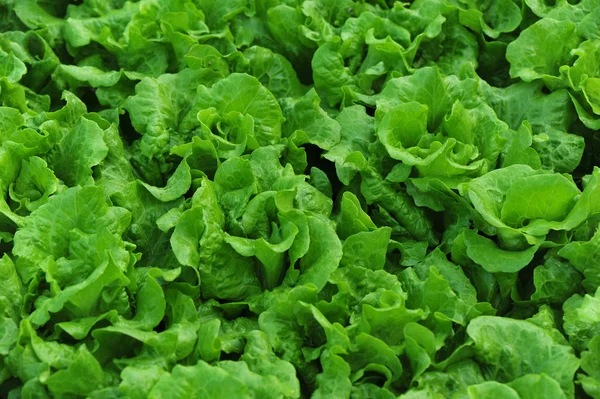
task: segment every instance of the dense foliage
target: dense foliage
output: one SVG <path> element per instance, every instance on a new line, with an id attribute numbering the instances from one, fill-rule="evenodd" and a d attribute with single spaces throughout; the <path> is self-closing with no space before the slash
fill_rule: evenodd
<path id="1" fill-rule="evenodd" d="M 382 0 L 0 0 L 0 397 L 16 398 L 374 398 L 387 399 L 488 398 L 531 399 L 600 397 L 600 168 L 600 0 L 422 0 L 406 3 Z"/>

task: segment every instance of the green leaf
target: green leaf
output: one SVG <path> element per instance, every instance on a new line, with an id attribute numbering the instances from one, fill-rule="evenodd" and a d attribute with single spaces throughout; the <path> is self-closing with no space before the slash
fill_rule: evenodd
<path id="1" fill-rule="evenodd" d="M 600 339 L 593 337 L 588 346 L 589 349 L 581 353 L 581 360 L 582 358 L 581 368 L 589 375 L 579 375 L 579 380 L 585 392 L 594 398 L 599 393 L 600 383 L 600 365 L 598 362 L 598 355 L 600 348 Z"/>
<path id="2" fill-rule="evenodd" d="M 534 285 L 536 289 L 530 298 L 533 300 L 549 301 L 552 303 L 562 303 L 570 297 L 574 293 L 580 290 L 582 277 L 580 273 L 571 265 L 555 257 L 550 257 L 541 265 L 536 267 L 533 273 Z"/>
<path id="3" fill-rule="evenodd" d="M 500 249 L 493 241 L 477 234 L 471 231 L 464 231 L 463 235 L 467 250 L 467 255 L 476 263 L 480 265 L 487 271 L 493 273 L 503 272 L 508 273 L 512 273 L 517 272 L 529 264 L 540 246 L 535 245 L 522 251 L 508 251 Z"/>
<path id="4" fill-rule="evenodd" d="M 519 399 L 520 397 L 518 393 L 514 390 L 507 386 L 494 381 L 488 381 L 481 384 L 470 386 L 468 389 L 469 398 L 476 399 L 482 399 L 486 397 L 501 397 L 509 399 Z"/>
<path id="5" fill-rule="evenodd" d="M 90 352 L 86 348 L 83 344 L 77 351 L 69 367 L 64 370 L 59 370 L 48 378 L 47 383 L 48 389 L 54 394 L 69 394 L 85 396 L 102 387 L 105 382 L 105 378 L 104 373 L 100 365 Z"/>
<path id="6" fill-rule="evenodd" d="M 337 230 L 340 238 L 345 239 L 352 235 L 362 232 L 365 232 L 376 229 L 376 226 L 368 215 L 364 211 L 361 204 L 356 196 L 350 192 L 344 192 L 341 202 L 341 212 L 339 221 L 337 226 Z"/>
<path id="7" fill-rule="evenodd" d="M 49 165 L 54 170 L 57 177 L 64 181 L 68 186 L 87 185 L 92 184 L 92 168 L 100 163 L 108 155 L 108 148 L 103 140 L 104 135 L 104 131 L 94 122 L 85 118 L 81 118 L 70 131 L 63 133 L 61 137 L 53 138 L 56 143 L 49 153 Z"/>
<path id="8" fill-rule="evenodd" d="M 564 86 L 559 68 L 572 62 L 571 50 L 577 47 L 581 40 L 575 32 L 576 25 L 567 21 L 558 21 L 548 18 L 544 18 L 523 31 L 517 39 L 508 45 L 506 57 L 511 65 L 510 72 L 512 78 L 518 77 L 527 83 L 537 79 L 542 79 L 544 83 L 552 87 Z"/>
<path id="9" fill-rule="evenodd" d="M 518 227 L 537 219 L 544 219 L 549 221 L 562 220 L 573 205 L 573 201 L 579 192 L 576 186 L 566 178 L 559 174 L 549 175 L 537 175 L 515 181 L 506 192 L 506 198 L 502 207 L 501 218 L 507 225 Z"/>
<path id="10" fill-rule="evenodd" d="M 280 359 L 274 354 L 265 334 L 258 331 L 254 331 L 247 334 L 247 342 L 242 359 L 248 366 L 251 371 L 262 376 L 269 378 L 271 383 L 269 390 L 277 388 L 282 396 L 292 398 L 300 396 L 300 386 L 296 375 L 296 371 L 292 364 L 286 361 Z"/>
<path id="11" fill-rule="evenodd" d="M 553 130 L 567 132 L 575 119 L 575 115 L 572 109 L 569 94 L 566 90 L 556 90 L 546 96 L 543 92 L 543 82 L 528 83 L 524 82 L 518 82 L 505 88 L 497 88 L 484 85 L 484 95 L 487 101 L 501 120 L 505 121 L 511 129 L 518 130 L 523 122 L 528 120 L 534 134 L 544 133 Z"/>
<path id="12" fill-rule="evenodd" d="M 157 365 L 152 365 L 150 366 L 140 367 L 130 366 L 126 367 L 121 373 L 122 382 L 119 386 L 119 390 L 124 394 L 133 399 L 139 399 L 146 398 L 152 387 L 156 383 L 164 376 L 168 374 L 164 369 Z"/>
<path id="13" fill-rule="evenodd" d="M 25 64 L 13 54 L 8 54 L 4 51 L 0 51 L 0 77 L 5 77 L 11 82 L 18 82 L 27 71 Z"/>
<path id="14" fill-rule="evenodd" d="M 528 122 L 523 122 L 517 131 L 513 131 L 509 137 L 506 146 L 502 155 L 502 167 L 507 167 L 511 165 L 520 164 L 527 165 L 534 169 L 541 169 L 541 160 L 539 155 L 534 148 L 531 148 L 533 141 L 531 127 Z M 551 152 L 548 156 L 552 157 Z"/>
<path id="15" fill-rule="evenodd" d="M 183 159 L 173 174 L 169 178 L 165 187 L 155 187 L 143 182 L 141 182 L 144 187 L 157 199 L 164 202 L 168 202 L 173 201 L 184 195 L 191 187 L 192 180 L 189 166 L 186 160 Z"/>
<path id="16" fill-rule="evenodd" d="M 555 341 L 550 332 L 544 329 L 526 321 L 490 316 L 483 316 L 473 319 L 466 330 L 475 343 L 476 356 L 478 360 L 488 365 L 501 381 L 510 381 L 528 374 L 537 374 L 544 373 L 558 382 L 563 390 L 569 395 L 573 395 L 573 375 L 579 367 L 579 359 L 574 355 L 571 347 Z"/>
<path id="17" fill-rule="evenodd" d="M 378 270 L 383 269 L 386 260 L 387 246 L 390 238 L 391 228 L 387 227 L 383 227 L 370 232 L 360 232 L 350 236 L 343 242 L 343 255 L 340 264 L 343 265 L 349 264 L 357 266 L 364 267 L 374 270 Z"/>
<path id="18" fill-rule="evenodd" d="M 170 375 L 163 376 L 152 388 L 147 398 L 171 398 L 194 397 L 201 395 L 213 398 L 228 398 L 232 397 L 247 398 L 251 398 L 248 388 L 237 377 L 218 367 L 211 366 L 203 361 L 199 361 L 195 366 L 185 366 L 179 365 L 175 366 Z"/>
<path id="19" fill-rule="evenodd" d="M 528 399 L 600 397 L 600 168 L 600 33 L 600 0 L 417 0 L 406 2 L 379 0 L 142 0 L 0 0 L 0 397 L 15 398 L 329 398 L 378 399 L 503 398 Z"/>
<path id="20" fill-rule="evenodd" d="M 203 109 L 214 106 L 220 114 L 235 112 L 245 115 L 250 115 L 254 120 L 254 136 L 260 145 L 276 144 L 281 136 L 281 126 L 284 120 L 281 109 L 274 96 L 255 78 L 249 75 L 233 73 L 210 88 L 200 89 L 196 101 L 196 107 Z"/>
<path id="21" fill-rule="evenodd" d="M 472 13 L 479 18 L 482 30 L 487 35 L 493 38 L 497 38 L 501 33 L 514 31 L 521 22 L 521 14 L 518 6 L 512 1 L 499 0 L 491 2 L 488 4 L 482 4 L 472 1 L 465 1 Z"/>
<path id="22" fill-rule="evenodd" d="M 34 211 L 27 220 L 25 225 L 15 235 L 14 254 L 19 256 L 21 278 L 28 282 L 39 268 L 40 263 L 50 256 L 55 259 L 68 256 L 69 251 L 70 237 L 69 233 L 75 230 L 88 234 L 92 234 L 106 229 L 113 234 L 119 235 L 124 232 L 130 221 L 130 213 L 122 208 L 109 206 L 101 189 L 92 186 L 71 188 L 49 199 L 48 203 Z"/>
<path id="23" fill-rule="evenodd" d="M 429 67 L 419 69 L 412 75 L 390 80 L 383 89 L 377 103 L 378 108 L 388 110 L 397 105 L 415 101 L 428 107 L 427 120 L 427 124 L 428 130 L 433 131 L 439 126 L 445 114 L 450 110 L 451 104 L 447 95 L 447 86 L 439 72 L 436 68 Z"/>
<path id="24" fill-rule="evenodd" d="M 186 69 L 177 74 L 165 74 L 157 78 L 144 78 L 135 86 L 135 95 L 127 98 L 123 105 L 124 109 L 128 111 L 133 126 L 137 132 L 143 135 L 139 141 L 140 151 L 147 158 L 159 157 L 167 155 L 172 144 L 179 141 L 178 127 L 190 109 L 196 94 L 196 89 L 202 81 L 202 75 L 199 71 L 192 69 Z"/>
<path id="25" fill-rule="evenodd" d="M 600 240 L 600 230 L 595 232 L 591 240 L 584 242 L 575 241 L 568 244 L 559 251 L 559 256 L 560 256 L 568 260 L 575 268 L 585 276 L 585 280 L 583 281 L 583 285 L 589 293 L 595 292 L 596 288 L 600 285 L 600 280 L 598 277 L 598 259 L 600 259 L 600 252 L 599 248 Z"/>
<path id="26" fill-rule="evenodd" d="M 321 46 L 316 50 L 311 62 L 314 78 L 316 88 L 325 93 L 328 102 L 330 106 L 334 106 L 340 103 L 343 98 L 343 93 L 342 88 L 347 87 L 354 88 L 354 80 L 349 70 L 344 64 L 344 60 L 342 54 L 340 54 L 340 44 L 331 42 Z"/>
<path id="27" fill-rule="evenodd" d="M 585 148 L 585 142 L 583 137 L 573 134 L 555 131 L 548 131 L 548 140 L 544 141 L 536 141 L 533 146 L 539 155 L 544 168 L 551 169 L 559 173 L 571 173 L 580 164 Z"/>
<path id="28" fill-rule="evenodd" d="M 4 282 L 0 291 L 0 308 L 2 311 L 2 315 L 17 324 L 21 316 L 21 310 L 25 293 L 25 289 L 20 279 L 14 264 L 10 257 L 5 254 L 0 260 L 0 276 Z"/>
<path id="29" fill-rule="evenodd" d="M 324 155 L 325 158 L 336 163 L 336 170 L 338 179 L 343 183 L 348 185 L 357 172 L 354 168 L 344 165 L 346 159 L 351 153 L 359 152 L 366 156 L 368 153 L 368 145 L 375 139 L 374 124 L 374 119 L 367 114 L 365 108 L 360 106 L 345 107 L 337 117 L 337 121 L 341 124 L 341 137 L 339 143 Z"/>
<path id="30" fill-rule="evenodd" d="M 266 48 L 257 46 L 253 46 L 244 51 L 244 59 L 248 62 L 248 66 L 244 67 L 244 71 L 258 79 L 276 98 L 295 97 L 299 97 L 305 90 L 300 82 L 292 65 L 288 59 Z"/>
<path id="31" fill-rule="evenodd" d="M 300 267 L 302 274 L 300 275 L 299 284 L 312 284 L 321 289 L 325 286 L 331 273 L 337 268 L 343 255 L 342 245 L 333 228 L 329 223 L 313 216 L 309 216 L 308 221 L 310 244 L 306 253 L 300 260 Z"/>
<path id="32" fill-rule="evenodd" d="M 124 235 L 127 240 L 135 244 L 138 251 L 143 255 L 136 265 L 165 268 L 169 268 L 177 264 L 176 258 L 170 246 L 170 236 L 167 232 L 161 231 L 157 225 L 159 218 L 172 209 L 182 212 L 178 206 L 182 203 L 181 199 L 166 203 L 157 199 L 137 180 L 124 186 L 122 190 L 112 195 L 111 199 L 115 205 L 126 209 L 131 212 L 132 220 Z"/>
<path id="33" fill-rule="evenodd" d="M 418 208 L 410 197 L 404 191 L 394 190 L 393 186 L 368 170 L 366 173 L 362 174 L 363 180 L 361 184 L 361 191 L 368 203 L 375 203 L 386 209 L 402 226 L 406 228 L 415 239 L 429 242 L 433 244 L 438 243 L 431 226 L 431 221 L 427 219 L 426 215 L 422 208 Z"/>
<path id="34" fill-rule="evenodd" d="M 514 380 L 508 385 L 518 392 L 521 399 L 540 399 L 548 397 L 567 398 L 567 397 L 557 381 L 547 375 L 541 374 L 529 374 Z"/>
<path id="35" fill-rule="evenodd" d="M 317 376 L 317 381 L 318 387 L 314 393 L 314 397 L 319 399 L 324 398 L 347 398 L 350 394 L 352 386 L 350 379 L 350 367 L 346 361 L 340 356 L 334 352 L 327 350 L 321 357 L 321 363 L 323 368 L 323 372 Z"/>
<path id="36" fill-rule="evenodd" d="M 20 203 L 21 207 L 29 211 L 33 211 L 48 201 L 49 196 L 55 193 L 59 187 L 59 182 L 52 171 L 44 160 L 34 155 L 27 160 L 23 160 L 20 172 L 14 183 L 9 189 L 9 193 L 12 200 Z"/>
<path id="37" fill-rule="evenodd" d="M 321 100 L 314 89 L 308 92 L 302 97 L 296 100 L 288 100 L 283 102 L 283 113 L 286 121 L 283 127 L 284 133 L 287 137 L 297 130 L 301 130 L 306 133 L 310 143 L 316 145 L 325 150 L 329 150 L 340 141 L 340 132 L 341 128 L 338 122 L 328 116 L 326 112 L 321 109 L 320 104 Z"/>
<path id="38" fill-rule="evenodd" d="M 583 297 L 576 294 L 563 303 L 564 318 L 563 316 L 564 324 L 563 325 L 565 332 L 569 336 L 569 341 L 576 349 L 581 350 L 587 348 L 589 341 L 596 336 L 600 330 L 600 313 L 598 310 L 598 306 L 600 299 L 600 291 L 596 291 L 594 296 L 587 294 Z"/>
<path id="39" fill-rule="evenodd" d="M 183 265 L 196 268 L 200 261 L 200 255 L 198 251 L 199 243 L 205 228 L 204 224 L 200 222 L 202 218 L 203 213 L 201 208 L 193 208 L 182 213 L 178 221 L 170 241 L 174 252 L 179 262 Z"/>

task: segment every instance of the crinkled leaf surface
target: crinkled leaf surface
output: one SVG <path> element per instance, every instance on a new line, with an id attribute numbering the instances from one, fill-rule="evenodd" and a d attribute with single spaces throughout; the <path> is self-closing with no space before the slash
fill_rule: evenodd
<path id="1" fill-rule="evenodd" d="M 548 399 L 600 398 L 600 119 L 600 2 L 596 0 L 418 0 L 407 2 L 391 0 L 84 0 L 0 0 L 0 398 L 278 398 L 401 399 L 478 398 Z"/>

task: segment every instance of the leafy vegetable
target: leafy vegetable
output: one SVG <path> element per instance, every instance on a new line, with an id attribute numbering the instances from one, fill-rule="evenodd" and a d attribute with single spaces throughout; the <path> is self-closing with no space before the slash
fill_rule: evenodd
<path id="1" fill-rule="evenodd" d="M 417 0 L 409 2 L 386 0 L 83 0 L 0 0 L 0 365 L 0 397 L 17 398 L 403 398 L 505 398 L 528 399 L 600 397 L 600 3 L 595 0 Z"/>

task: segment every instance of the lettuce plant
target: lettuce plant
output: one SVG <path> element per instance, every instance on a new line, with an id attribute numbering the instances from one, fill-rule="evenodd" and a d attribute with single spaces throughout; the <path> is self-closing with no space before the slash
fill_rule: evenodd
<path id="1" fill-rule="evenodd" d="M 0 0 L 0 398 L 274 398 L 485 399 L 600 398 L 600 2 L 596 0 L 418 0 L 407 2 L 388 0 Z"/>

